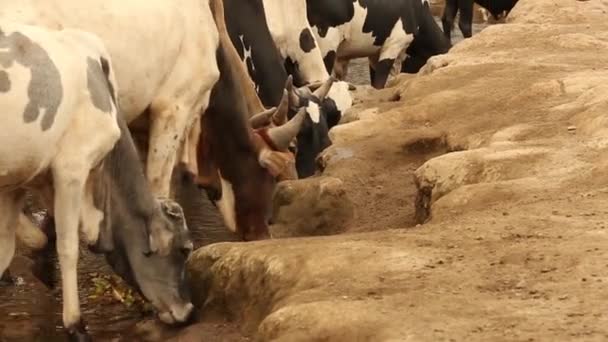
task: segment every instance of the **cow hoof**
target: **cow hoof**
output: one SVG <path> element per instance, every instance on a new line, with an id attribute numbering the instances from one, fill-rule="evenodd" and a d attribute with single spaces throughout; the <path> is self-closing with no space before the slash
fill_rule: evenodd
<path id="1" fill-rule="evenodd" d="M 11 273 L 7 270 L 1 275 L 0 280 L 0 287 L 8 287 L 16 285 L 16 279 L 9 274 Z"/>
<path id="2" fill-rule="evenodd" d="M 68 341 L 71 342 L 91 342 L 92 340 L 89 334 L 87 333 L 85 325 L 82 320 L 80 322 L 76 324 L 72 327 L 68 329 L 67 328 L 67 333 Z"/>

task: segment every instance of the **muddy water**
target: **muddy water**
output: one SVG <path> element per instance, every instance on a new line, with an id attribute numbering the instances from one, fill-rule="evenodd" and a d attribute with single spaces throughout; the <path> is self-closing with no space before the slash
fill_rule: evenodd
<path id="1" fill-rule="evenodd" d="M 13 276 L 18 277 L 18 285 L 0 288 L 0 342 L 35 341 L 63 341 L 64 337 L 61 325 L 61 295 L 59 287 L 51 291 L 31 275 L 30 268 L 32 262 L 27 256 L 26 250 L 20 247 L 10 269 Z M 90 298 L 96 294 L 94 280 L 112 275 L 102 256 L 94 255 L 82 247 L 79 265 L 79 280 L 83 314 L 91 332 L 96 341 L 135 341 L 140 340 L 132 335 L 138 322 L 154 319 L 149 312 L 144 314 L 139 306 L 127 306 L 115 298 Z M 196 247 L 222 241 L 237 241 L 236 237 L 225 229 L 216 208 L 207 200 L 205 194 L 187 182 L 179 179 L 179 174 L 176 183 L 180 185 L 176 195 L 179 201 L 183 205 Z M 233 327 L 222 324 L 214 325 L 205 325 L 204 335 L 211 341 L 246 341 Z M 351 62 L 348 80 L 356 84 L 369 84 L 367 60 L 361 59 Z M 463 39 L 459 32 L 455 30 L 453 40 L 454 44 Z M 474 33 L 478 32 L 487 25 L 477 23 L 474 27 Z"/>

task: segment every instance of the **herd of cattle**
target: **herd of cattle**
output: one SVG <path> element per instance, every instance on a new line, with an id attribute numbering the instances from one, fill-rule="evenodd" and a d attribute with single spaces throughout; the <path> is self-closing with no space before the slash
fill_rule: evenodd
<path id="1" fill-rule="evenodd" d="M 171 175 L 176 164 L 183 163 L 218 207 L 227 226 L 247 241 L 267 238 L 272 195 L 278 181 L 315 175 L 317 155 L 331 144 L 327 132 L 340 121 L 342 113 L 352 105 L 351 85 L 343 81 L 350 58 L 369 57 L 371 85 L 382 89 L 391 73 L 418 71 L 431 56 L 447 52 L 451 46 L 449 37 L 456 11 L 460 11 L 460 27 L 466 37 L 471 35 L 473 0 L 446 0 L 442 31 L 433 19 L 427 0 L 129 0 L 46 0 L 0 0 L 0 106 L 3 112 L 0 141 L 0 275 L 7 269 L 14 254 L 16 236 L 33 246 L 45 245 L 47 236 L 22 212 L 26 191 L 38 194 L 54 218 L 57 249 L 62 279 L 64 327 L 72 340 L 89 340 L 80 316 L 77 279 L 79 233 L 93 251 L 103 253 L 114 270 L 137 289 L 158 309 L 160 319 L 168 324 L 186 321 L 192 310 L 185 278 L 185 262 L 193 248 L 181 207 L 171 199 Z M 130 130 L 143 122 L 148 128 L 145 170 Z M 509 12 L 517 0 L 475 0 L 496 17 Z"/>

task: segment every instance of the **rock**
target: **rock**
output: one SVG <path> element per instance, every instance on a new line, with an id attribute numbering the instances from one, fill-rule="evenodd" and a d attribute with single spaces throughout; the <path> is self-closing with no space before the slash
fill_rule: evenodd
<path id="1" fill-rule="evenodd" d="M 168 334 L 166 326 L 165 326 L 157 320 L 149 319 L 137 323 L 134 328 L 132 333 L 139 341 L 148 342 L 154 342 L 161 341 L 165 340 Z"/>
<path id="2" fill-rule="evenodd" d="M 194 252 L 188 266 L 193 296 L 193 302 L 205 312 L 226 312 L 230 319 L 238 323 L 245 333 L 253 335 L 255 341 L 282 341 L 299 342 L 323 340 L 332 341 L 388 341 L 391 337 L 400 342 L 411 333 L 407 325 L 403 325 L 400 319 L 404 314 L 404 303 L 422 293 L 415 289 L 404 291 L 405 285 L 394 278 L 420 269 L 433 262 L 433 258 L 419 253 L 407 236 L 396 235 L 392 232 L 262 241 L 250 243 L 221 243 L 207 246 Z"/>
<path id="3" fill-rule="evenodd" d="M 340 124 L 344 124 L 355 121 L 362 120 L 372 120 L 377 118 L 379 110 L 376 106 L 371 108 L 369 108 L 359 111 L 351 110 L 344 114 L 340 120 Z"/>
<path id="4" fill-rule="evenodd" d="M 276 191 L 273 204 L 273 224 L 270 228 L 271 234 L 274 238 L 306 236 L 329 235 L 343 232 L 354 215 L 354 208 L 344 188 L 343 182 L 337 178 L 327 177 L 314 177 L 309 179 L 281 182 Z"/>

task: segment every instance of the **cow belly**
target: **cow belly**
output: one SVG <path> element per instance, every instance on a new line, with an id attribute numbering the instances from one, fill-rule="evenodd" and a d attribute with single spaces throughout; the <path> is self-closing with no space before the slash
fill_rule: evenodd
<path id="1" fill-rule="evenodd" d="M 46 168 L 48 163 L 43 156 L 37 155 L 21 155 L 15 163 L 10 160 L 16 159 L 10 157 L 5 160 L 3 154 L 0 158 L 0 191 L 23 185 L 35 177 L 41 170 Z"/>
<path id="2" fill-rule="evenodd" d="M 339 48 L 337 54 L 339 58 L 348 59 L 367 57 L 372 56 L 378 54 L 381 48 L 373 45 L 373 38 L 365 39 L 368 37 L 361 37 L 361 39 L 351 40 L 347 40 L 342 43 Z"/>

